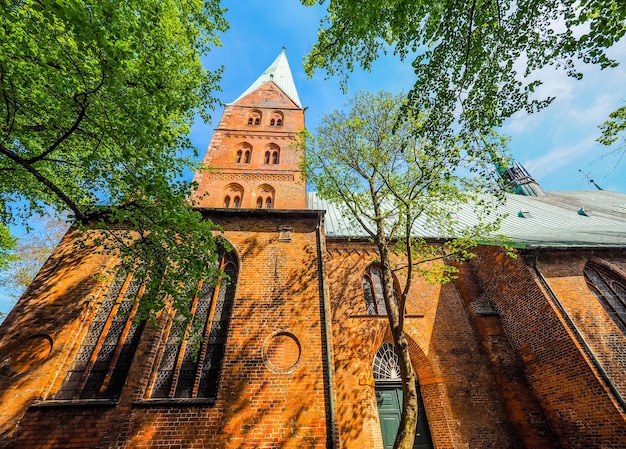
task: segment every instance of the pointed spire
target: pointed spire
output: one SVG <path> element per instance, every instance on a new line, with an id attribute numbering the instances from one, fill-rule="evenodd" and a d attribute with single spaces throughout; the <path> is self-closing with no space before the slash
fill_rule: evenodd
<path id="1" fill-rule="evenodd" d="M 235 103 L 268 81 L 272 81 L 300 108 L 302 108 L 285 52 L 285 48 L 284 45 L 281 52 L 273 62 L 249 88 L 234 101 Z"/>

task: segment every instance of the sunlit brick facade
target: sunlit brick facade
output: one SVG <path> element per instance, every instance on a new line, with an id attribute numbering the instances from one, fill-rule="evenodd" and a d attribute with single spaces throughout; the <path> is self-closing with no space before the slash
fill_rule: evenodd
<path id="1" fill-rule="evenodd" d="M 383 350 L 392 337 L 377 294 L 376 247 L 366 239 L 350 238 L 328 231 L 330 218 L 321 210 L 307 209 L 307 192 L 299 170 L 300 154 L 291 144 L 304 125 L 304 113 L 283 52 L 258 81 L 226 108 L 203 161 L 215 169 L 196 174 L 199 188 L 194 197 L 203 216 L 220 225 L 233 250 L 220 258 L 233 283 L 202 287 L 192 310 L 204 329 L 197 357 L 174 337 L 172 315 L 163 311 L 155 325 L 132 323 L 133 302 L 143 294 L 143 286 L 126 273 L 112 279 L 95 276 L 117 264 L 88 246 L 77 251 L 70 230 L 0 328 L 0 448 L 305 448 L 382 449 L 389 442 L 387 420 L 394 416 L 384 403 L 399 392 L 392 364 Z M 616 234 L 616 244 L 521 247 L 513 259 L 498 247 L 480 246 L 473 262 L 459 266 L 459 279 L 444 286 L 432 285 L 418 276 L 413 281 L 406 309 L 406 330 L 421 397 L 418 448 L 626 448 L 626 339 L 622 322 L 626 317 L 626 257 L 626 249 Z"/>

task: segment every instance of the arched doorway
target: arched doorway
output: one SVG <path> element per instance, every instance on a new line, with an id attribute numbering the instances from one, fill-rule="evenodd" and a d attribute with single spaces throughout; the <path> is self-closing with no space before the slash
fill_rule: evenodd
<path id="1" fill-rule="evenodd" d="M 399 426 L 402 408 L 403 395 L 398 358 L 391 343 L 384 342 L 375 355 L 373 365 L 373 375 L 375 382 L 375 391 L 384 449 L 392 449 Z M 418 385 L 417 387 L 418 397 L 418 418 L 414 445 L 414 449 L 433 449 L 432 443 L 425 411 Z"/>

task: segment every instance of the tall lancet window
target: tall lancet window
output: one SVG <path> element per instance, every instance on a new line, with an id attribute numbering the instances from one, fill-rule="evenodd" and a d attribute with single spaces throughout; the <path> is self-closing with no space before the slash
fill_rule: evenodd
<path id="1" fill-rule="evenodd" d="M 177 314 L 167 331 L 168 336 L 159 358 L 157 373 L 151 394 L 151 398 L 215 398 L 217 394 L 219 375 L 226 342 L 228 328 L 234 300 L 238 269 L 234 254 L 222 251 L 219 260 L 220 268 L 227 276 L 216 281 L 208 279 L 201 284 L 197 293 L 188 306 L 194 321 L 185 329 L 177 328 L 176 324 L 182 322 L 182 317 Z"/>
<path id="2" fill-rule="evenodd" d="M 620 328 L 626 334 L 626 283 L 614 272 L 603 266 L 589 262 L 585 267 L 584 272 L 585 279 L 591 291 L 595 294 L 606 311 L 612 319 Z"/>
<path id="3" fill-rule="evenodd" d="M 72 366 L 66 376 L 60 390 L 55 394 L 55 399 L 114 399 L 118 398 L 123 386 L 142 332 L 144 325 L 133 320 L 141 296 L 144 290 L 141 280 L 137 280 L 130 274 L 120 271 L 99 302 L 98 308 L 91 320 L 87 333 L 82 342 Z"/>
<path id="4" fill-rule="evenodd" d="M 386 309 L 383 296 L 382 278 L 382 274 L 379 266 L 375 265 L 370 265 L 366 270 L 362 282 L 367 314 L 370 315 L 382 315 L 386 314 Z"/>

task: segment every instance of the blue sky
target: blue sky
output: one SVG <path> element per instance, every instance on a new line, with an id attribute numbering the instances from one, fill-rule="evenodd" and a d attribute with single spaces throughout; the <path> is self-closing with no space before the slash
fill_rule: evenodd
<path id="1" fill-rule="evenodd" d="M 609 113 L 626 102 L 626 44 L 609 52 L 624 65 L 603 71 L 596 67 L 584 67 L 583 81 L 576 81 L 550 68 L 543 70 L 540 75 L 545 84 L 538 92 L 558 97 L 548 109 L 535 114 L 520 113 L 508 121 L 503 130 L 512 136 L 510 150 L 513 156 L 527 168 L 545 190 L 581 190 L 593 188 L 580 169 L 605 189 L 626 193 L 626 160 L 618 165 L 615 157 L 601 158 L 608 150 L 594 141 L 599 135 L 598 125 L 607 118 Z M 322 115 L 343 107 L 349 95 L 361 89 L 373 91 L 385 90 L 396 92 L 409 90 L 415 79 L 410 63 L 403 63 L 393 56 L 382 57 L 374 66 L 371 72 L 356 71 L 349 79 L 349 92 L 345 94 L 341 92 L 338 78 L 325 79 L 326 73 L 318 72 L 308 80 L 302 67 L 302 59 L 315 43 L 319 22 L 324 12 L 324 7 L 303 7 L 298 0 L 267 2 L 249 0 L 224 1 L 229 11 L 226 16 L 230 23 L 230 29 L 222 37 L 223 46 L 212 51 L 205 59 L 206 66 L 210 68 L 225 66 L 221 91 L 217 96 L 225 103 L 232 102 L 266 69 L 284 45 L 302 104 L 306 107 L 306 127 L 314 129 Z M 223 109 L 218 108 L 213 115 L 213 123 L 197 123 L 192 130 L 192 138 L 202 157 Z"/>
<path id="2" fill-rule="evenodd" d="M 536 114 L 520 113 L 508 121 L 504 129 L 513 138 L 509 148 L 513 156 L 526 167 L 545 190 L 581 190 L 594 188 L 581 170 L 605 189 L 626 193 L 626 159 L 618 165 L 615 157 L 601 158 L 608 150 L 595 142 L 599 134 L 597 126 L 607 118 L 608 114 L 626 101 L 626 45 L 622 45 L 609 53 L 624 65 L 614 69 L 602 71 L 595 67 L 586 67 L 583 81 L 576 81 L 548 68 L 540 73 L 545 85 L 538 92 L 558 97 L 548 109 Z M 298 0 L 266 2 L 255 0 L 232 0 L 222 2 L 229 10 L 227 17 L 231 28 L 222 37 L 223 46 L 215 49 L 205 58 L 205 65 L 209 68 L 224 66 L 222 89 L 216 96 L 224 103 L 231 103 L 267 68 L 285 46 L 296 85 L 302 103 L 306 108 L 306 126 L 314 130 L 322 115 L 343 107 L 349 95 L 359 90 L 400 92 L 409 90 L 415 80 L 410 63 L 403 63 L 393 56 L 383 57 L 375 63 L 371 72 L 356 71 L 349 77 L 349 93 L 342 94 L 338 78 L 326 79 L 324 73 L 318 71 L 312 79 L 307 79 L 302 66 L 302 59 L 315 43 L 319 22 L 324 13 L 324 7 L 303 7 Z M 197 122 L 193 127 L 191 137 L 202 158 L 221 115 L 223 109 L 219 107 L 214 111 L 212 123 Z M 0 311 L 8 311 L 11 303 L 0 288 Z"/>

